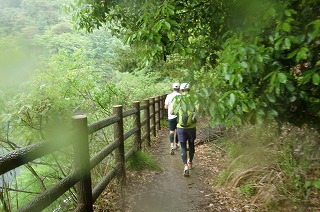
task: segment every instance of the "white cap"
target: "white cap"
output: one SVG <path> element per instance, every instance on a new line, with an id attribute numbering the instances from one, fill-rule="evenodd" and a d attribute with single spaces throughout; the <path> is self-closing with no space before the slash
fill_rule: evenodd
<path id="1" fill-rule="evenodd" d="M 186 90 L 190 88 L 190 85 L 187 83 L 182 83 L 180 86 L 180 90 Z"/>
<path id="2" fill-rule="evenodd" d="M 179 89 L 180 85 L 179 83 L 173 83 L 172 88 L 173 89 Z"/>

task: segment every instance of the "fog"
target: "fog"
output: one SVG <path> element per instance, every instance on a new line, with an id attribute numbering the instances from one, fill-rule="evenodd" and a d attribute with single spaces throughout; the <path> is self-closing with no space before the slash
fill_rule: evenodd
<path id="1" fill-rule="evenodd" d="M 20 84 L 29 80 L 32 74 L 36 69 L 38 65 L 38 61 L 34 55 L 30 52 L 28 52 L 27 46 L 17 46 L 7 45 L 0 42 L 0 89 L 14 88 L 18 88 Z"/>

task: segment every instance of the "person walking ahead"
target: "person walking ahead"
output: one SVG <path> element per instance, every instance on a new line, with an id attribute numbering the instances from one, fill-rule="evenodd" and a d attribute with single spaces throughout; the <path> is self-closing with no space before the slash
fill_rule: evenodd
<path id="1" fill-rule="evenodd" d="M 196 113 L 199 107 L 197 100 L 189 95 L 190 85 L 187 83 L 182 83 L 180 87 L 180 92 L 181 90 L 182 95 L 178 96 L 173 100 L 171 109 L 169 114 L 177 114 L 178 116 L 177 133 L 178 139 L 180 143 L 181 149 L 181 157 L 184 165 L 183 176 L 189 176 L 189 170 L 192 169 L 192 163 L 194 156 L 195 151 L 195 147 L 194 142 L 196 138 Z M 188 141 L 189 153 L 189 160 L 187 154 L 187 143 Z"/>
<path id="2" fill-rule="evenodd" d="M 174 155 L 174 150 L 177 149 L 178 149 L 178 141 L 176 137 L 177 118 L 177 116 L 173 114 L 170 114 L 169 111 L 171 107 L 172 101 L 175 96 L 180 95 L 179 91 L 180 85 L 179 83 L 173 83 L 172 88 L 172 93 L 168 94 L 165 100 L 165 103 L 164 108 L 168 110 L 168 118 L 169 126 L 170 134 L 169 132 L 170 148 L 170 154 L 173 155 Z M 174 147 L 174 143 L 176 144 Z M 175 140 L 176 142 L 176 143 L 174 142 Z"/>

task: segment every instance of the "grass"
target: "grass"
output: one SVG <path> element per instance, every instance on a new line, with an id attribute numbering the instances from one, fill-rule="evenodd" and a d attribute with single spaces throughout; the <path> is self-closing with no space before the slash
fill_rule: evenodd
<path id="1" fill-rule="evenodd" d="M 142 171 L 143 170 L 151 170 L 160 171 L 161 169 L 159 165 L 156 160 L 153 159 L 151 155 L 145 152 L 141 151 L 136 151 L 132 156 L 127 162 L 126 165 L 128 170 Z"/>
<path id="2" fill-rule="evenodd" d="M 220 186 L 234 187 L 243 195 L 250 198 L 251 204 L 255 204 L 262 208 L 267 209 L 281 207 L 282 202 L 291 203 L 289 205 L 303 208 L 310 199 L 316 199 L 319 195 L 317 182 L 320 181 L 319 176 L 318 177 L 309 170 L 312 168 L 320 171 L 320 165 L 315 165 L 310 163 L 310 156 L 319 158 L 319 154 L 315 157 L 314 150 L 319 133 L 308 129 L 304 129 L 291 126 L 285 126 L 279 135 L 276 124 L 253 126 L 249 125 L 239 128 L 233 129 L 232 133 L 220 140 L 220 143 L 227 153 L 227 161 L 225 165 L 226 168 L 221 172 L 216 182 Z"/>
<path id="3" fill-rule="evenodd" d="M 255 195 L 256 194 L 256 190 L 257 190 L 254 184 L 250 183 L 246 183 L 248 184 L 245 184 L 239 187 L 239 189 L 240 193 L 241 193 L 247 196 L 251 197 Z"/>

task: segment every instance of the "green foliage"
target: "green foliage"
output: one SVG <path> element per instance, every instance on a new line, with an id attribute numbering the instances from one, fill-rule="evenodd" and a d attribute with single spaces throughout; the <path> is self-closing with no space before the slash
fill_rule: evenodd
<path id="1" fill-rule="evenodd" d="M 124 36 L 126 40 L 129 44 L 134 43 L 142 44 L 147 47 L 146 55 L 150 61 L 156 58 L 166 60 L 166 56 L 173 53 L 177 53 L 183 56 L 190 54 L 200 54 L 202 59 L 209 54 L 203 46 L 211 46 L 215 44 L 205 39 L 212 35 L 217 35 L 219 28 L 214 23 L 218 22 L 221 23 L 222 19 L 213 19 L 206 14 L 222 14 L 225 12 L 221 8 L 221 2 L 213 0 L 207 2 L 199 1 L 133 1 L 129 3 L 124 1 L 112 2 L 108 4 L 100 4 L 97 2 L 89 2 L 75 1 L 66 8 L 73 13 L 73 17 L 77 28 L 84 28 L 91 32 L 94 28 L 98 28 L 109 22 L 108 26 L 112 28 L 114 33 Z M 201 21 L 195 22 L 193 20 L 203 14 Z M 109 16 L 104 16 L 106 12 Z M 201 30 L 205 28 L 211 30 Z"/>
<path id="2" fill-rule="evenodd" d="M 162 76 L 170 77 L 171 78 L 181 82 L 189 82 L 192 78 L 193 80 L 193 76 L 188 78 L 188 74 L 189 75 L 193 74 L 190 71 L 191 69 L 196 68 L 192 61 L 190 57 L 183 57 L 178 54 L 172 54 L 174 55 L 169 55 L 166 57 L 166 61 L 160 61 L 154 65 L 154 69 L 159 71 Z"/>
<path id="3" fill-rule="evenodd" d="M 76 21 L 77 27 L 86 29 L 90 31 L 105 24 L 109 24 L 114 33 L 126 38 L 129 44 L 145 46 L 146 50 L 145 54 L 148 61 L 162 60 L 166 61 L 169 55 L 178 55 L 191 59 L 193 65 L 188 68 L 192 82 L 197 86 L 200 98 L 199 102 L 212 118 L 212 124 L 225 123 L 228 128 L 234 124 L 239 125 L 248 122 L 260 124 L 266 120 L 275 118 L 280 124 L 288 121 L 298 125 L 305 123 L 319 127 L 319 63 L 318 52 L 319 46 L 318 37 L 320 28 L 317 7 L 319 0 L 298 2 L 294 1 L 262 1 L 236 0 L 223 2 L 214 0 L 206 1 L 135 1 L 125 5 L 123 1 L 116 1 L 109 4 L 101 4 L 89 1 L 85 4 L 81 1 L 76 0 L 69 7 Z"/>
<path id="4" fill-rule="evenodd" d="M 41 160 L 42 164 L 40 163 L 31 167 L 25 168 L 27 167 L 20 168 L 19 174 L 17 176 L 14 183 L 12 183 L 11 188 L 15 188 L 21 192 L 11 192 L 11 202 L 17 204 L 11 204 L 11 211 L 17 211 L 21 207 L 25 205 L 36 197 L 40 193 L 53 186 L 63 176 L 63 172 L 67 172 L 71 167 L 66 168 L 65 165 L 62 161 L 70 161 L 70 158 L 64 157 L 61 162 L 64 166 L 59 167 L 58 164 L 53 165 L 49 166 L 46 164 L 54 160 L 47 158 Z M 47 208 L 43 211 L 52 211 L 59 207 L 59 204 L 65 200 L 65 202 L 68 205 L 63 207 L 69 207 L 69 209 L 74 208 L 77 203 L 71 198 L 73 194 L 70 190 Z M 64 170 L 60 170 L 61 167 Z"/>
<path id="5" fill-rule="evenodd" d="M 119 73 L 114 75 L 112 81 L 117 82 L 117 86 L 126 91 L 122 98 L 128 102 L 126 103 L 132 103 L 132 101 L 141 101 L 141 104 L 145 98 L 158 95 L 162 95 L 166 90 L 169 92 L 170 88 L 167 82 L 163 82 L 163 77 L 160 73 L 149 72 L 145 69 L 144 69 L 131 73 Z"/>
<path id="6" fill-rule="evenodd" d="M 27 37 L 32 37 L 36 34 L 43 32 L 48 26 L 55 24 L 59 21 L 59 8 L 65 0 L 50 1 L 40 0 L 18 0 L 12 1 L 5 0 L 1 3 L 0 30 L 0 35 L 10 35 L 14 34 L 17 35 L 21 34 Z M 11 2 L 13 3 L 7 3 Z"/>
<path id="7" fill-rule="evenodd" d="M 6 112 L 1 114 L 3 123 L 10 123 L 10 127 L 7 132 L 14 138 L 24 131 L 25 138 L 29 142 L 24 141 L 24 144 L 46 138 L 46 132 L 56 126 L 62 126 L 61 123 L 69 123 L 72 115 L 81 113 L 87 114 L 89 123 L 103 117 L 109 116 L 113 105 L 120 104 L 127 104 L 124 98 L 125 90 L 111 82 L 100 83 L 103 79 L 103 75 L 93 72 L 93 63 L 86 58 L 81 50 L 73 54 L 69 54 L 65 52 L 60 52 L 50 58 L 47 65 L 42 68 L 37 74 L 32 81 L 24 84 L 19 93 L 10 98 L 2 99 L 6 104 Z"/>
<path id="8" fill-rule="evenodd" d="M 160 171 L 161 169 L 159 165 L 148 153 L 140 151 L 136 151 L 131 158 L 127 161 L 126 166 L 129 170 L 133 170 L 140 171 L 147 169 L 149 170 L 153 170 Z"/>
<path id="9" fill-rule="evenodd" d="M 111 82 L 100 83 L 104 76 L 94 72 L 93 62 L 87 58 L 81 50 L 71 54 L 61 51 L 56 54 L 51 56 L 38 71 L 34 71 L 34 75 L 26 82 L 21 85 L 16 91 L 8 92 L 1 92 L 1 128 L 0 132 L 1 146 L 2 153 L 33 143 L 45 140 L 51 140 L 60 139 L 70 127 L 71 116 L 78 113 L 87 114 L 89 122 L 109 116 L 113 105 L 125 103 L 122 98 L 124 91 Z M 72 164 L 73 158 L 68 154 L 59 153 L 57 157 L 48 159 L 43 158 L 37 161 L 43 165 L 38 165 L 31 163 L 29 168 L 21 170 L 20 174 L 14 180 L 16 189 L 26 191 L 24 192 L 9 192 L 5 197 L 5 202 L 16 202 L 21 206 L 32 198 L 38 193 L 51 186 L 72 169 Z M 101 150 L 102 142 L 104 147 L 109 139 L 101 137 L 110 134 L 106 132 L 98 136 L 92 137 L 98 140 L 91 148 L 93 153 Z M 64 199 L 68 199 L 74 194 L 70 193 L 63 197 L 51 206 L 54 208 Z M 68 205 L 72 205 L 71 199 Z"/>

